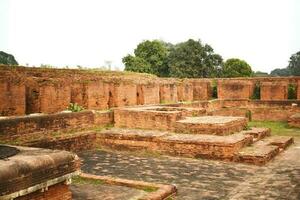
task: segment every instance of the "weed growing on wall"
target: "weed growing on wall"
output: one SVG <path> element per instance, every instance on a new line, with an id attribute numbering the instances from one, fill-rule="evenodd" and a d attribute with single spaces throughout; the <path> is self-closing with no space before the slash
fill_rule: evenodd
<path id="1" fill-rule="evenodd" d="M 76 103 L 70 103 L 67 109 L 73 112 L 79 112 L 83 110 L 84 110 L 84 108 Z"/>
<path id="2" fill-rule="evenodd" d="M 292 84 L 289 84 L 288 87 L 288 99 L 297 99 L 297 90 L 296 85 Z"/>

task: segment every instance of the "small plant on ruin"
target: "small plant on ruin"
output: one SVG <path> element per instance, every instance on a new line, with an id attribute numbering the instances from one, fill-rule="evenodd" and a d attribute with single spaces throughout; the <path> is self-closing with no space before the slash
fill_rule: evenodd
<path id="1" fill-rule="evenodd" d="M 258 83 L 256 83 L 254 87 L 253 93 L 251 97 L 252 100 L 259 100 L 260 98 L 260 84 Z"/>
<path id="2" fill-rule="evenodd" d="M 84 110 L 84 108 L 76 103 L 70 103 L 67 109 L 73 112 L 79 112 L 83 110 Z"/>
<path id="3" fill-rule="evenodd" d="M 289 84 L 288 87 L 288 99 L 297 99 L 297 89 L 296 85 L 292 84 Z"/>

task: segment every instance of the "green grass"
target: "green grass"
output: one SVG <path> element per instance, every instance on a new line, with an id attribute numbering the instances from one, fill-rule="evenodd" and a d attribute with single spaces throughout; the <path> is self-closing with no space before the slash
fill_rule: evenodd
<path id="1" fill-rule="evenodd" d="M 143 191 L 151 193 L 149 192 L 152 192 L 159 190 L 158 189 L 158 188 L 147 186 L 146 188 L 146 186 L 142 188 Z"/>
<path id="2" fill-rule="evenodd" d="M 290 127 L 287 122 L 282 122 L 264 121 L 252 121 L 247 124 L 251 127 L 264 127 L 269 128 L 271 129 L 271 133 L 272 135 L 287 136 L 296 136 L 300 137 L 300 128 L 298 128 Z"/>
<path id="3" fill-rule="evenodd" d="M 77 184 L 84 185 L 82 184 L 96 185 L 100 185 L 104 184 L 104 181 L 100 180 L 94 179 L 85 178 L 80 176 L 75 176 L 77 177 L 73 177 L 72 180 L 72 184 Z"/>

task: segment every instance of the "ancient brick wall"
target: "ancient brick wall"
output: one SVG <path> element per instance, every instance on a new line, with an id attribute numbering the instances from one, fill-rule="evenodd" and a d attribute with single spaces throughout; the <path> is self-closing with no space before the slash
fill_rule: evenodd
<path id="1" fill-rule="evenodd" d="M 260 84 L 261 89 L 260 92 L 261 96 L 261 100 L 285 100 L 287 99 L 288 91 L 288 82 L 280 81 L 275 81 L 269 82 L 261 82 Z"/>
<path id="2" fill-rule="evenodd" d="M 169 103 L 176 102 L 178 101 L 177 90 L 177 86 L 175 82 L 172 82 L 168 83 L 161 83 L 160 86 L 159 94 L 160 98 L 160 103 Z"/>
<path id="3" fill-rule="evenodd" d="M 119 107 L 128 106 L 137 105 L 137 88 L 136 84 L 123 82 L 125 83 L 120 82 L 122 83 L 114 83 L 110 84 L 109 97 L 109 107 Z"/>
<path id="4" fill-rule="evenodd" d="M 42 148 L 63 150 L 76 152 L 93 149 L 95 144 L 96 138 L 96 132 L 88 131 L 90 132 L 79 132 L 75 134 L 71 134 L 68 136 L 61 137 L 63 136 L 53 138 L 49 138 L 38 140 L 31 141 L 24 144 L 24 146 L 37 147 Z"/>
<path id="5" fill-rule="evenodd" d="M 107 125 L 112 123 L 113 119 L 113 115 L 108 112 L 99 113 L 95 113 L 91 111 L 82 111 L 84 112 L 72 113 L 59 113 L 46 115 L 30 116 L 9 118 L 0 120 L 0 137 L 14 137 L 35 132 L 45 132 L 63 130 L 70 130 L 88 128 L 96 126 L 102 126 Z"/>
<path id="6" fill-rule="evenodd" d="M 89 109 L 101 109 L 101 110 L 110 108 L 109 107 L 109 85 L 110 84 L 99 81 L 94 81 L 96 82 L 92 82 L 87 85 L 86 93 L 87 99 L 86 108 Z"/>
<path id="7" fill-rule="evenodd" d="M 48 187 L 48 190 L 43 191 L 45 192 L 38 191 L 31 193 L 27 195 L 16 198 L 15 200 L 72 200 L 72 194 L 69 188 L 69 186 L 62 183 L 60 183 L 52 186 Z"/>
<path id="8" fill-rule="evenodd" d="M 17 83 L 13 81 L 9 81 L 3 80 L 0 79 L 0 116 L 3 115 L 24 115 L 25 113 L 26 106 L 25 97 L 25 86 L 21 83 Z"/>
<path id="9" fill-rule="evenodd" d="M 189 82 L 186 79 L 185 81 L 179 82 L 177 85 L 177 95 L 178 101 L 189 101 L 187 102 L 193 101 L 193 84 Z"/>
<path id="10" fill-rule="evenodd" d="M 88 108 L 87 91 L 87 87 L 88 87 L 86 83 L 72 83 L 70 87 L 71 87 L 71 92 L 70 103 L 75 103 L 83 107 L 84 108 Z"/>
<path id="11" fill-rule="evenodd" d="M 0 66 L 0 115 L 21 115 L 40 112 L 47 113 L 55 113 L 66 109 L 70 102 L 79 104 L 87 109 L 101 110 L 116 107 L 165 103 L 175 103 L 179 101 L 194 101 L 211 99 L 212 95 L 212 79 L 192 79 L 188 80 L 170 79 L 167 78 L 163 79 L 156 77 L 119 72 L 96 72 L 88 70 L 51 69 L 19 67 L 14 68 Z M 218 99 L 250 99 L 252 94 L 254 83 L 259 83 L 261 86 L 261 100 L 283 100 L 287 99 L 287 90 L 288 84 L 297 84 L 300 82 L 299 77 L 292 77 L 280 78 L 267 77 L 263 78 L 245 78 L 223 79 L 218 79 Z M 300 100 L 300 92 L 297 92 L 298 98 Z M 209 108 L 215 107 L 210 105 Z M 300 90 L 299 86 L 296 90 Z"/>
<path id="12" fill-rule="evenodd" d="M 222 79 L 217 81 L 218 93 L 218 99 L 250 99 L 253 93 L 253 86 L 254 86 L 252 82 L 247 80 L 236 80 L 226 79 L 222 80 Z"/>
<path id="13" fill-rule="evenodd" d="M 64 80 L 54 79 L 53 80 L 47 79 L 32 79 L 26 82 L 26 114 L 35 113 L 53 113 L 61 111 L 66 110 L 69 105 L 71 98 L 71 89 L 69 83 L 62 82 Z"/>
<path id="14" fill-rule="evenodd" d="M 193 99 L 194 101 L 203 100 L 208 100 L 212 98 L 212 92 L 211 81 L 206 80 L 202 80 L 198 79 L 199 80 L 194 79 L 190 81 L 192 83 L 193 87 Z"/>
<path id="15" fill-rule="evenodd" d="M 141 84 L 137 85 L 137 105 L 145 105 L 154 104 L 158 104 L 160 103 L 159 90 L 159 84 L 153 83 L 149 83 L 147 84 Z"/>

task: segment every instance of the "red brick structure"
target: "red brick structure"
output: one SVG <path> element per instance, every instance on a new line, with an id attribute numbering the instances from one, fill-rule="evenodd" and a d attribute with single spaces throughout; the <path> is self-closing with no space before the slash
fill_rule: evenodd
<path id="1" fill-rule="evenodd" d="M 0 116 L 3 115 L 24 115 L 25 113 L 26 106 L 25 95 L 25 87 L 23 83 L 19 83 L 14 81 L 4 80 L 0 79 Z"/>
<path id="2" fill-rule="evenodd" d="M 40 79 L 35 79 L 28 82 L 26 89 L 26 114 L 33 113 L 53 113 L 61 111 L 66 110 L 69 105 L 71 98 L 71 89 L 69 85 L 63 82 L 63 80 L 53 79 L 54 80 L 48 79 Z"/>
<path id="3" fill-rule="evenodd" d="M 177 91 L 177 87 L 176 82 L 172 82 L 170 83 L 161 83 L 160 86 L 159 94 L 160 98 L 160 103 L 174 103 L 178 101 Z"/>
<path id="4" fill-rule="evenodd" d="M 36 191 L 25 196 L 21 196 L 16 198 L 15 200 L 72 200 L 72 194 L 70 190 L 69 191 L 69 186 L 61 183 L 48 187 L 48 190 L 41 192 L 43 191 Z"/>
<path id="5" fill-rule="evenodd" d="M 203 100 L 208 100 L 212 98 L 212 92 L 211 81 L 207 80 L 206 80 L 193 79 L 189 81 L 192 83 L 193 87 L 193 99 L 194 101 Z"/>
<path id="6" fill-rule="evenodd" d="M 238 80 L 224 79 L 220 79 L 222 80 L 218 80 L 217 84 L 218 90 L 218 99 L 250 99 L 251 95 L 252 97 L 253 89 L 253 84 L 251 81 L 245 80 Z"/>
<path id="7" fill-rule="evenodd" d="M 201 109 L 191 108 L 185 108 L 154 106 L 147 106 L 145 107 L 122 108 L 114 110 L 114 115 L 115 127 L 138 128 L 145 129 L 168 130 L 173 130 L 176 122 L 177 121 L 187 116 L 193 116 L 204 115 L 205 110 Z"/>
<path id="8" fill-rule="evenodd" d="M 160 90 L 159 84 L 153 83 L 144 83 L 146 84 L 141 84 L 137 85 L 137 105 L 145 105 L 158 104 L 160 103 L 159 88 Z"/>
<path id="9" fill-rule="evenodd" d="M 108 111 L 107 112 L 103 112 L 81 111 L 83 112 L 71 113 L 59 113 L 47 115 L 36 115 L 20 117 L 13 117 L 4 119 L 0 119 L 0 138 L 10 138 L 24 135 L 36 132 L 46 132 L 66 130 L 82 129 L 91 128 L 95 126 L 103 126 L 111 124 L 113 121 L 113 113 Z"/>
<path id="10" fill-rule="evenodd" d="M 261 82 L 261 100 L 286 100 L 288 96 L 288 82 L 284 81 L 271 81 L 273 82 L 267 81 L 269 82 Z"/>
<path id="11" fill-rule="evenodd" d="M 0 159 L 0 199 L 37 200 L 65 200 L 72 199 L 71 194 L 66 184 L 70 183 L 70 179 L 75 175 L 80 168 L 80 160 L 75 154 L 64 151 L 44 149 L 37 148 L 21 147 L 1 146 L 0 148 L 14 148 L 17 150 L 17 154 L 11 156 L 6 160 Z"/>
<path id="12" fill-rule="evenodd" d="M 193 84 L 188 82 L 186 79 L 185 81 L 183 81 L 177 84 L 177 93 L 178 101 L 181 101 L 179 102 L 185 101 L 189 102 L 193 101 Z"/>

